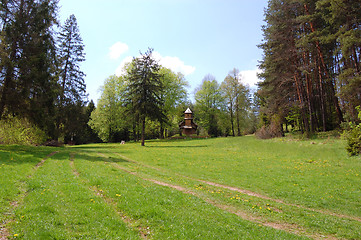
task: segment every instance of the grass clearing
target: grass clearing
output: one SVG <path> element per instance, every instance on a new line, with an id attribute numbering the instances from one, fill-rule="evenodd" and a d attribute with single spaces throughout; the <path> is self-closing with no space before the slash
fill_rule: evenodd
<path id="1" fill-rule="evenodd" d="M 50 148 L 22 146 L 8 146 L 0 145 L 0 216 L 0 235 L 5 224 L 11 221 L 14 209 L 20 202 L 24 192 L 24 184 L 28 179 L 28 178 L 34 171 L 35 166 L 42 161 L 42 160 L 55 149 Z"/>
<path id="2" fill-rule="evenodd" d="M 344 141 L 336 139 L 324 139 L 305 141 L 290 141 L 286 139 L 258 140 L 251 136 L 246 137 L 167 141 L 148 141 L 145 148 L 133 143 L 119 144 L 96 144 L 57 149 L 59 153 L 46 160 L 40 168 L 34 167 L 55 149 L 12 147 L 0 146 L 0 172 L 6 174 L 8 168 L 14 167 L 15 176 L 7 175 L 9 180 L 1 180 L 6 188 L 13 189 L 10 197 L 3 198 L 0 203 L 1 215 L 9 238 L 33 239 L 40 236 L 44 239 L 68 239 L 75 238 L 98 239 L 234 239 L 300 239 L 309 237 L 316 239 L 361 239 L 361 187 L 360 182 L 361 162 L 359 157 L 349 157 L 344 149 Z M 24 200 L 15 207 L 10 204 L 22 196 Z M 11 165 L 11 154 L 16 154 L 16 164 Z"/>
<path id="3" fill-rule="evenodd" d="M 107 205 L 101 197 L 97 195 L 84 184 L 78 177 L 73 174 L 68 153 L 58 154 L 55 158 L 47 160 L 44 164 L 28 182 L 27 193 L 23 205 L 17 208 L 15 212 L 16 220 L 12 229 L 13 234 L 17 234 L 18 237 L 26 239 L 75 239 L 79 238 L 86 239 L 138 239 L 137 233 L 128 228 L 124 222 L 111 207 Z"/>

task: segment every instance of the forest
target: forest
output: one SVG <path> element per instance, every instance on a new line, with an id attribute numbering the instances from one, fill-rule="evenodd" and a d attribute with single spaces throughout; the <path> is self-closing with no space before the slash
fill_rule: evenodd
<path id="1" fill-rule="evenodd" d="M 259 67 L 264 71 L 260 76 L 263 80 L 256 95 L 260 105 L 260 118 L 265 131 L 270 135 L 278 135 L 281 131 L 281 125 L 285 123 L 299 127 L 301 131 L 308 134 L 316 132 L 332 130 L 340 127 L 343 122 L 359 122 L 358 113 L 355 108 L 360 105 L 361 91 L 360 61 L 361 33 L 361 2 L 349 0 L 325 0 L 311 1 L 271 0 L 265 12 L 264 41 L 258 46 L 264 51 L 264 57 Z"/>
<path id="2" fill-rule="evenodd" d="M 357 107 L 361 104 L 360 48 L 361 44 L 361 1 L 341 0 L 270 0 L 265 11 L 265 24 L 263 28 L 263 41 L 258 46 L 264 51 L 259 67 L 262 71 L 257 91 L 253 91 L 244 84 L 239 70 L 230 66 L 229 74 L 220 80 L 208 73 L 201 81 L 200 85 L 194 90 L 194 99 L 190 99 L 187 90 L 188 83 L 184 76 L 162 66 L 152 58 L 152 48 L 147 50 L 125 67 L 122 76 L 110 76 L 105 80 L 96 107 L 93 101 L 88 100 L 85 83 L 85 73 L 81 71 L 81 64 L 85 59 L 84 46 L 75 15 L 71 15 L 64 23 L 60 23 L 57 15 L 58 0 L 18 0 L 10 1 L 2 0 L 0 8 L 0 118 L 2 131 L 17 122 L 22 126 L 29 126 L 39 138 L 33 142 L 53 140 L 66 143 L 79 144 L 93 142 L 113 142 L 173 137 L 181 135 L 178 125 L 182 121 L 184 109 L 191 108 L 199 128 L 197 134 L 203 136 L 239 136 L 256 132 L 257 136 L 264 138 L 283 136 L 286 131 L 299 131 L 309 136 L 315 133 L 338 129 L 352 123 L 359 123 Z M 0 134 L 0 142 L 5 143 L 6 137 Z"/>

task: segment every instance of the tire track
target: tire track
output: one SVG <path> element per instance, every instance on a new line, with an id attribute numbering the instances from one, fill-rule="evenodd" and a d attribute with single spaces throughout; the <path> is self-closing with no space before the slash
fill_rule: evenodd
<path id="1" fill-rule="evenodd" d="M 252 215 L 244 211 L 239 210 L 229 206 L 218 203 L 204 197 L 191 190 L 184 187 L 173 184 L 168 183 L 153 179 L 145 178 L 138 175 L 137 173 L 131 172 L 112 161 L 112 166 L 129 174 L 131 174 L 143 180 L 151 182 L 158 185 L 168 187 L 174 189 L 183 193 L 188 194 L 195 196 L 212 205 L 218 208 L 240 217 L 245 220 L 278 230 L 280 230 L 300 236 L 305 236 L 309 237 L 313 239 L 327 239 L 334 240 L 339 239 L 333 236 L 326 236 L 319 234 L 312 234 L 308 233 L 305 229 L 298 225 L 294 224 L 283 223 L 277 222 L 270 222 L 266 221 L 260 217 Z"/>
<path id="2" fill-rule="evenodd" d="M 118 209 L 116 205 L 116 202 L 111 198 L 106 196 L 102 190 L 98 189 L 98 187 L 96 186 L 91 186 L 90 189 L 96 195 L 100 197 L 104 200 L 106 204 L 110 206 L 117 215 L 121 217 L 122 221 L 128 225 L 129 227 L 134 229 L 133 225 L 137 225 L 137 222 L 129 217 L 123 212 Z M 81 177 L 74 164 L 74 160 L 76 155 L 75 153 L 71 153 L 69 157 L 70 163 L 71 168 L 74 175 L 80 179 L 80 181 L 87 185 L 90 185 L 88 180 Z M 149 233 L 149 227 L 147 227 L 139 226 L 137 230 L 139 231 L 139 236 L 143 239 L 148 239 Z M 105 158 L 106 156 L 103 154 L 97 153 L 101 156 Z M 131 172 L 127 171 L 127 173 L 132 174 Z"/>
<path id="3" fill-rule="evenodd" d="M 250 196 L 272 201 L 278 203 L 286 205 L 286 206 L 295 207 L 302 209 L 319 213 L 326 215 L 357 221 L 361 223 L 361 218 L 344 214 L 341 214 L 326 210 L 323 210 L 311 208 L 304 206 L 296 204 L 288 203 L 282 200 L 269 197 L 249 190 L 236 187 L 228 186 L 226 185 L 213 182 L 195 178 L 182 175 L 178 173 L 172 173 L 163 169 L 154 167 L 149 165 L 138 162 L 127 157 L 123 155 L 117 153 L 117 155 L 128 161 L 142 166 L 148 168 L 158 171 L 171 174 L 176 175 L 182 178 L 200 182 L 208 185 L 217 187 L 237 192 Z"/>
<path id="4" fill-rule="evenodd" d="M 257 193 L 251 191 L 238 188 L 225 185 L 219 184 L 213 182 L 201 180 L 196 180 L 209 185 L 218 187 L 229 190 L 234 191 L 251 196 L 257 197 L 263 199 L 273 201 L 288 206 L 295 207 L 306 210 L 320 213 L 326 215 L 334 216 L 339 218 L 343 218 L 356 221 L 361 222 L 361 218 L 356 217 L 347 215 L 339 214 L 333 212 L 322 210 L 315 209 L 295 204 L 287 203 L 283 201 L 278 199 L 274 199 Z"/>
<path id="5" fill-rule="evenodd" d="M 10 203 L 13 209 L 11 210 L 15 211 L 15 210 L 23 201 L 26 195 L 26 190 L 24 186 L 25 182 L 21 183 L 19 190 L 20 190 L 20 192 L 18 198 L 18 200 Z M 10 238 L 10 233 L 9 231 L 6 227 L 8 224 L 16 220 L 12 219 L 2 223 L 0 226 L 0 240 L 6 240 Z M 26 177 L 29 178 L 29 179 L 33 177 L 33 176 L 40 167 L 44 164 L 46 160 L 58 153 L 58 151 L 55 151 L 49 154 L 45 157 L 37 164 L 36 164 L 31 173 L 31 174 Z"/>

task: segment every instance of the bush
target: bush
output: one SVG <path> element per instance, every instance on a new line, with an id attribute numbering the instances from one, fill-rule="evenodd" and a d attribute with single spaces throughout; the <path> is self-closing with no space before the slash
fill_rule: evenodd
<path id="1" fill-rule="evenodd" d="M 346 139 L 347 140 L 347 144 L 346 149 L 351 156 L 358 155 L 361 153 L 361 123 L 359 124 L 350 123 L 348 124 L 344 124 L 343 128 L 345 129 L 343 135 Z M 358 112 L 358 117 L 361 121 L 361 113 L 360 106 L 356 107 L 356 109 Z"/>
<path id="2" fill-rule="evenodd" d="M 361 124 L 358 125 L 353 128 L 353 129 L 348 132 L 347 137 L 347 144 L 346 149 L 351 156 L 358 155 L 360 154 L 361 150 Z"/>
<path id="3" fill-rule="evenodd" d="M 274 116 L 271 121 L 269 125 L 265 126 L 262 126 L 255 134 L 257 138 L 264 139 L 268 139 L 278 137 L 283 137 L 284 135 L 282 130 L 281 123 L 280 119 L 276 116 Z"/>
<path id="4" fill-rule="evenodd" d="M 10 116 L 8 116 L 0 121 L 0 144 L 8 144 L 31 145 L 38 145 L 43 143 L 46 139 L 46 134 L 42 130 L 35 126 L 29 121 L 26 119 Z"/>

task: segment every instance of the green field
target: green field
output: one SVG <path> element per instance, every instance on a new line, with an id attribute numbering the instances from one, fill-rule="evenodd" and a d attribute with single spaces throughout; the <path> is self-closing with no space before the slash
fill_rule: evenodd
<path id="1" fill-rule="evenodd" d="M 347 157 L 344 140 L 334 138 L 300 141 L 287 139 L 259 140 L 250 135 L 245 137 L 190 140 L 147 141 L 144 148 L 139 143 L 86 145 L 58 148 L 12 146 L 0 146 L 0 239 L 229 239 L 361 239 L 361 157 Z"/>

